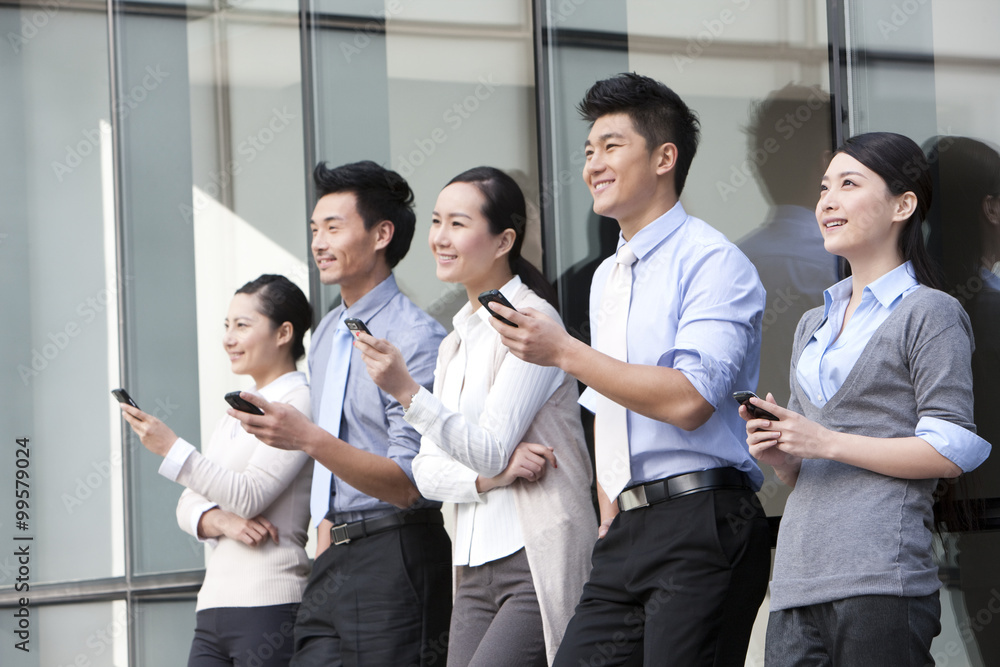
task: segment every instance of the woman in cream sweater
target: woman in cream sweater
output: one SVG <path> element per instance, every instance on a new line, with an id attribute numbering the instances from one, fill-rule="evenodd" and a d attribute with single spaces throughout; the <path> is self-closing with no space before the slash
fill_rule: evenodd
<path id="1" fill-rule="evenodd" d="M 237 420 L 226 414 L 220 421 L 202 454 L 155 417 L 124 404 L 123 415 L 150 451 L 164 457 L 159 473 L 187 487 L 178 501 L 177 516 L 181 528 L 213 547 L 197 602 L 196 627 L 188 667 L 214 667 L 248 664 L 270 667 L 287 666 L 293 649 L 292 627 L 309 571 L 306 547 L 312 462 L 305 453 L 270 448 L 245 431 Z M 270 400 L 289 403 L 308 416 L 310 412 L 309 390 L 304 373 L 296 372 L 296 360 L 304 356 L 303 335 L 311 324 L 312 310 L 304 294 L 284 276 L 264 275 L 240 288 L 231 301 L 222 341 L 235 374 L 250 375 L 256 383 L 250 390 Z"/>

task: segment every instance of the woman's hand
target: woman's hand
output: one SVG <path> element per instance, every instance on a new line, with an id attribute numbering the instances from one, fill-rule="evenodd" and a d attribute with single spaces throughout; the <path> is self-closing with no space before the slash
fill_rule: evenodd
<path id="1" fill-rule="evenodd" d="M 476 481 L 477 490 L 482 494 L 492 489 L 509 485 L 518 479 L 524 479 L 530 482 L 535 482 L 541 479 L 545 475 L 548 464 L 554 468 L 558 467 L 553 448 L 535 443 L 521 442 L 512 453 L 505 470 L 495 477 L 489 478 L 479 477 Z"/>
<path id="2" fill-rule="evenodd" d="M 269 538 L 278 544 L 279 538 L 277 528 L 267 519 L 262 515 L 249 519 L 245 519 L 237 515 L 219 508 L 213 508 L 203 514 L 198 527 L 199 536 L 204 538 L 224 536 L 241 542 L 252 547 L 259 546 Z"/>
<path id="3" fill-rule="evenodd" d="M 317 527 L 317 547 L 314 559 L 318 558 L 326 549 L 330 547 L 332 542 L 331 535 L 331 530 L 334 524 L 329 520 L 324 518 Z"/>
<path id="4" fill-rule="evenodd" d="M 412 396 L 419 392 L 420 386 L 410 375 L 402 355 L 398 348 L 385 339 L 378 339 L 364 332 L 357 332 L 354 345 L 361 353 L 370 375 L 377 386 L 395 398 L 405 409 L 409 407 Z"/>
<path id="5" fill-rule="evenodd" d="M 160 420 L 128 404 L 119 403 L 123 416 L 140 439 L 143 445 L 151 452 L 160 456 L 165 456 L 169 451 L 178 438 L 175 433 Z"/>
<path id="6" fill-rule="evenodd" d="M 746 422 L 747 442 L 750 454 L 760 462 L 772 466 L 781 480 L 790 486 L 794 486 L 803 456 L 795 453 L 785 446 L 781 433 L 785 430 L 795 430 L 795 422 L 799 420 L 821 429 L 819 425 L 777 405 L 772 394 L 768 392 L 766 401 L 759 398 L 751 398 L 750 402 L 778 417 L 778 422 L 752 417 L 745 406 L 739 406 L 739 414 Z"/>

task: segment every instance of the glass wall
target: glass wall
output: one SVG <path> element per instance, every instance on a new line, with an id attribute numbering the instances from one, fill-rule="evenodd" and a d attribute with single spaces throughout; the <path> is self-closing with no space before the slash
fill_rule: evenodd
<path id="1" fill-rule="evenodd" d="M 225 407 L 221 396 L 250 382 L 231 373 L 219 345 L 223 318 L 235 288 L 265 272 L 285 274 L 311 294 L 318 317 L 338 301 L 336 288 L 320 287 L 310 258 L 307 220 L 314 202 L 310 174 L 314 164 L 373 159 L 407 177 L 416 194 L 418 225 L 411 251 L 395 271 L 402 289 L 448 328 L 465 292 L 436 280 L 425 239 L 436 194 L 458 172 L 486 163 L 509 171 L 529 195 L 529 238 L 524 253 L 556 283 L 568 329 L 587 341 L 587 295 L 593 270 L 615 247 L 618 225 L 595 215 L 581 175 L 586 127 L 574 108 L 593 81 L 627 70 L 666 81 L 700 115 L 703 137 L 682 201 L 686 209 L 724 232 L 752 258 L 768 291 L 759 391 L 788 399 L 788 353 L 795 324 L 836 278 L 836 263 L 823 249 L 813 216 L 818 179 L 838 138 L 870 130 L 902 131 L 924 145 L 939 188 L 927 239 L 946 270 L 947 289 L 966 306 L 976 332 L 976 419 L 984 438 L 1000 443 L 996 410 L 1000 372 L 1000 168 L 1000 50 L 995 39 L 1000 13 L 993 3 L 971 0 L 858 2 L 713 0 L 700 2 L 501 0 L 468 3 L 398 0 L 216 0 L 94 3 L 77 0 L 0 0 L 3 152 L 0 161 L 0 269 L 4 324 L 0 329 L 0 433 L 12 460 L 0 466 L 0 490 L 30 483 L 25 519 L 0 507 L 1 554 L 30 543 L 30 654 L 0 642 L 0 664 L 159 665 L 183 664 L 194 621 L 194 601 L 205 560 L 205 548 L 178 528 L 174 510 L 181 488 L 156 474 L 159 463 L 123 425 L 108 389 L 125 385 L 139 404 L 197 446 L 206 441 Z M 997 532 L 986 529 L 942 538 L 943 630 L 933 649 L 939 665 L 988 665 L 1000 662 L 997 633 L 989 631 L 998 608 Z M 0 635 L 12 638 L 19 627 L 19 562 L 0 555 Z M 1000 471 L 993 460 L 954 489 L 956 496 L 1000 513 Z M 788 491 L 768 472 L 760 498 L 776 523 Z M 764 605 L 747 664 L 761 665 Z"/>

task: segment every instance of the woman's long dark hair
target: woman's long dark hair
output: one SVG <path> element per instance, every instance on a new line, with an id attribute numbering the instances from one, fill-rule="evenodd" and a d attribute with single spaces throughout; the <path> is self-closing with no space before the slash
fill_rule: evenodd
<path id="1" fill-rule="evenodd" d="M 913 192 L 917 201 L 915 211 L 905 223 L 899 238 L 898 248 L 903 259 L 912 263 L 917 281 L 926 286 L 938 289 L 943 287 L 939 269 L 930 256 L 925 246 L 923 225 L 931 205 L 933 189 L 930 168 L 922 150 L 914 141 L 902 135 L 889 132 L 873 132 L 855 136 L 845 141 L 834 154 L 843 153 L 855 159 L 883 179 L 891 195 L 898 196 L 906 192 Z"/>
<path id="2" fill-rule="evenodd" d="M 557 295 L 552 285 L 536 267 L 522 257 L 521 252 L 527 225 L 526 204 L 522 191 L 513 178 L 497 168 L 486 166 L 480 166 L 461 173 L 449 181 L 448 185 L 456 183 L 468 183 L 474 185 L 484 197 L 482 212 L 489 224 L 492 235 L 498 235 L 507 229 L 514 229 L 515 237 L 511 249 L 507 256 L 510 270 L 521 278 L 522 282 L 558 310 Z"/>

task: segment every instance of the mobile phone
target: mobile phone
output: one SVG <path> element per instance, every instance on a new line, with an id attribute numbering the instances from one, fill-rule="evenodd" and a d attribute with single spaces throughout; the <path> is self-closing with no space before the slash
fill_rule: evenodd
<path id="1" fill-rule="evenodd" d="M 362 320 L 355 318 L 345 318 L 345 324 L 350 331 L 353 332 L 356 338 L 359 332 L 363 332 L 367 334 L 372 335 L 370 331 Z"/>
<path id="2" fill-rule="evenodd" d="M 493 317 L 510 326 L 517 327 L 517 325 L 489 308 L 488 304 L 495 302 L 513 310 L 517 309 L 504 297 L 500 291 L 495 289 L 483 292 L 477 297 L 480 302 Z"/>
<path id="3" fill-rule="evenodd" d="M 779 419 L 771 413 L 756 406 L 749 402 L 751 398 L 758 398 L 754 392 L 750 391 L 738 391 L 733 393 L 733 398 L 739 403 L 745 406 L 752 417 L 759 419 L 767 419 L 773 421 L 779 421 Z"/>
<path id="4" fill-rule="evenodd" d="M 119 388 L 111 390 L 112 395 L 121 403 L 127 404 L 138 409 L 141 409 L 131 397 L 124 388 Z"/>
<path id="5" fill-rule="evenodd" d="M 251 414 L 258 415 L 263 415 L 264 413 L 260 408 L 240 397 L 240 391 L 235 391 L 226 394 L 225 399 L 230 406 L 237 410 Z"/>

